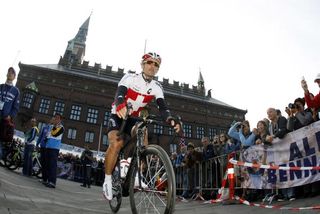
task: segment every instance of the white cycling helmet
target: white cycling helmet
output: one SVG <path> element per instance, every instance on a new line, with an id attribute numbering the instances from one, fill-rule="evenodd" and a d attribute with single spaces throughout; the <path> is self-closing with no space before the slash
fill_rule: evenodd
<path id="1" fill-rule="evenodd" d="M 159 66 L 161 63 L 161 59 L 160 55 L 156 54 L 158 53 L 153 52 L 149 52 L 149 53 L 143 55 L 142 58 L 142 63 L 143 63 L 149 59 L 156 60 L 154 61 L 158 62 Z"/>

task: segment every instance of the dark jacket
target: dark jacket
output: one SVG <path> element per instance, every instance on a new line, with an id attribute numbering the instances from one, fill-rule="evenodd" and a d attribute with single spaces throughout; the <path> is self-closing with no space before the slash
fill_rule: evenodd
<path id="1" fill-rule="evenodd" d="M 5 84 L 1 84 L 0 87 L 0 99 L 3 103 L 4 102 L 3 110 L 0 110 L 0 119 L 1 117 L 3 118 L 8 116 L 9 115 L 13 118 L 17 115 L 19 108 L 19 106 L 20 92 L 18 88 L 12 85 Z"/>
<path id="2" fill-rule="evenodd" d="M 275 136 L 273 137 L 277 137 L 281 139 L 282 137 L 283 139 L 285 135 L 286 135 L 288 131 L 287 130 L 287 119 L 285 117 L 281 116 L 280 116 L 277 121 L 276 125 L 274 127 L 271 122 L 269 128 L 270 135 L 271 134 Z"/>

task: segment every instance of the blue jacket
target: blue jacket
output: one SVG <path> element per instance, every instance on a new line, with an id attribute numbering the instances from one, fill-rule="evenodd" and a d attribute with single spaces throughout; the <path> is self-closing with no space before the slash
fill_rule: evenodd
<path id="1" fill-rule="evenodd" d="M 46 143 L 49 130 L 50 131 L 51 131 L 52 125 L 47 125 L 42 128 L 37 141 L 36 146 L 38 147 L 40 143 L 40 148 L 44 148 L 46 147 Z"/>
<path id="2" fill-rule="evenodd" d="M 0 87 L 0 101 L 4 102 L 4 105 L 2 110 L 0 110 L 0 116 L 2 117 L 6 117 L 9 115 L 13 118 L 17 115 L 19 108 L 19 106 L 20 92 L 18 88 L 12 85 L 5 84 L 1 84 Z"/>
<path id="3" fill-rule="evenodd" d="M 46 148 L 53 149 L 55 149 L 60 150 L 62 138 L 64 130 L 64 128 L 62 124 L 60 123 L 59 125 L 53 126 L 47 138 L 48 138 L 46 146 Z"/>
<path id="4" fill-rule="evenodd" d="M 256 136 L 253 132 L 250 132 L 249 135 L 245 136 L 244 136 L 241 127 L 238 131 L 237 129 L 237 125 L 238 127 L 239 123 L 236 123 L 232 126 L 231 126 L 228 132 L 228 135 L 232 138 L 237 141 L 240 141 L 242 146 L 244 147 L 248 147 L 254 145 Z"/>

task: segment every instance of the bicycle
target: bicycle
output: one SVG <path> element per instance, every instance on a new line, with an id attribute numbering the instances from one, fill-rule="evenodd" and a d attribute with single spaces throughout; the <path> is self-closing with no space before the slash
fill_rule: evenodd
<path id="1" fill-rule="evenodd" d="M 113 199 L 109 203 L 112 212 L 117 213 L 120 208 L 123 197 L 129 196 L 131 209 L 132 213 L 162 213 L 169 214 L 173 213 L 175 206 L 176 193 L 175 174 L 169 157 L 163 148 L 157 145 L 144 145 L 144 140 L 147 133 L 147 127 L 151 124 L 160 124 L 156 117 L 148 115 L 141 118 L 137 118 L 138 122 L 135 126 L 135 133 L 137 138 L 130 164 L 126 175 L 121 175 L 120 164 L 121 161 L 124 157 L 124 148 L 128 145 L 128 141 L 126 141 L 125 145 L 121 150 L 114 170 L 112 175 L 113 193 Z M 126 121 L 124 118 L 119 133 L 121 137 Z"/>
<path id="2" fill-rule="evenodd" d="M 22 166 L 23 160 L 23 145 L 20 143 L 16 141 L 13 141 L 8 150 L 5 156 L 5 166 L 10 170 L 15 170 L 20 167 Z"/>
<path id="3" fill-rule="evenodd" d="M 32 154 L 32 175 L 35 176 L 40 179 L 42 178 L 42 166 L 39 158 L 40 156 L 40 152 L 36 149 L 35 149 Z"/>
<path id="4" fill-rule="evenodd" d="M 8 151 L 10 148 L 11 142 L 2 142 L 2 158 L 0 160 L 0 167 L 6 167 L 6 155 Z"/>

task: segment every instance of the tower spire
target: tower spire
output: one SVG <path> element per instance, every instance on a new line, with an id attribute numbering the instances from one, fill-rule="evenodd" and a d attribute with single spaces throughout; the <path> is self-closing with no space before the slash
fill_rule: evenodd
<path id="1" fill-rule="evenodd" d="M 88 32 L 89 24 L 92 13 L 92 11 L 90 15 L 87 19 L 81 26 L 78 31 L 75 37 L 69 41 L 65 52 L 63 58 L 60 59 L 59 64 L 63 65 L 67 65 L 71 66 L 73 64 L 81 64 L 84 56 L 85 56 L 86 40 Z"/>
<path id="2" fill-rule="evenodd" d="M 201 68 L 199 66 L 199 71 L 198 86 L 198 91 L 203 94 L 205 94 L 204 80 L 201 72 Z"/>

